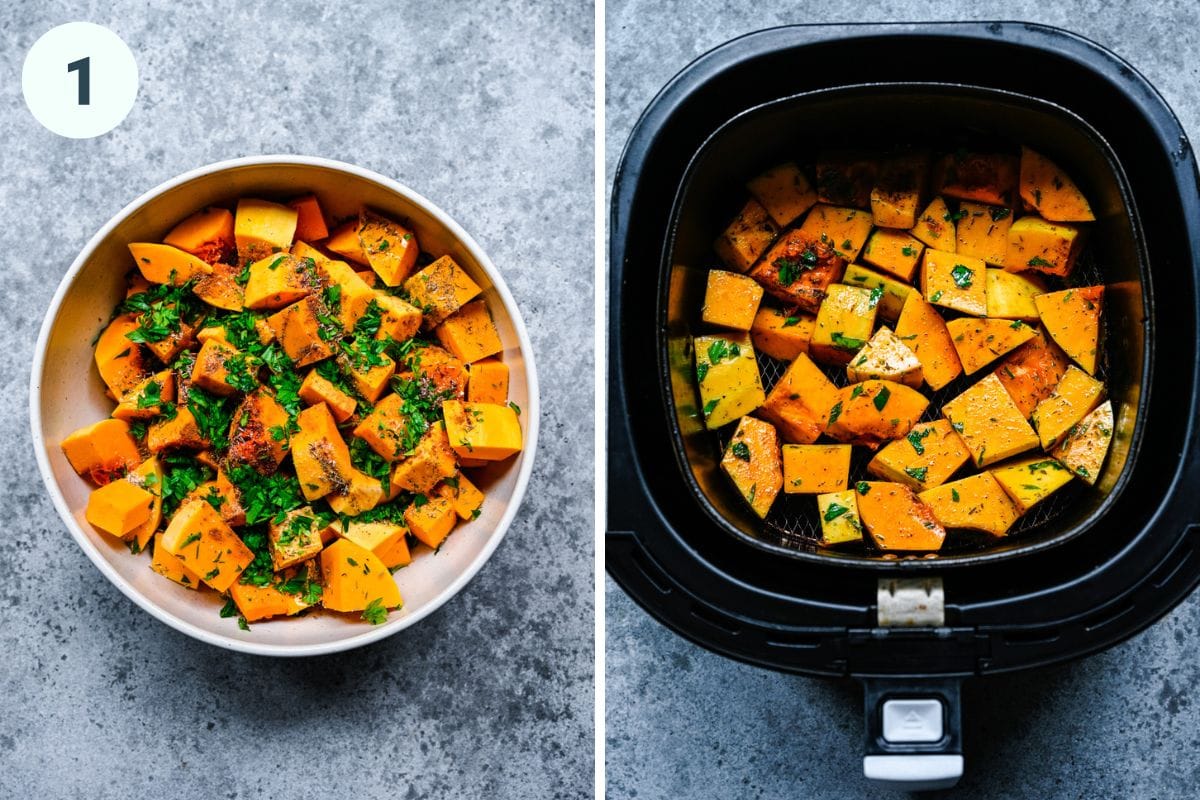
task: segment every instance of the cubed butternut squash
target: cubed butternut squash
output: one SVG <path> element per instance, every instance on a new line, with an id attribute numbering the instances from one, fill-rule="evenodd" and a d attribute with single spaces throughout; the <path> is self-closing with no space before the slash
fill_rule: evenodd
<path id="1" fill-rule="evenodd" d="M 162 501 L 164 474 L 161 464 L 157 457 L 151 457 L 126 475 L 126 480 L 144 489 L 152 495 L 152 499 L 149 516 L 145 521 L 128 532 L 125 536 L 132 552 L 136 553 L 145 550 L 150 540 L 158 529 L 162 520 Z"/>
<path id="2" fill-rule="evenodd" d="M 892 381 L 916 388 L 920 387 L 923 382 L 922 367 L 914 352 L 887 327 L 883 325 L 873 334 L 868 342 L 853 358 L 846 368 L 847 378 L 852 384 L 874 378 Z"/>
<path id="3" fill-rule="evenodd" d="M 153 504 L 153 496 L 149 491 L 126 480 L 115 480 L 93 490 L 89 496 L 85 514 L 87 521 L 99 530 L 117 538 L 123 538 L 131 531 L 150 517 Z"/>
<path id="4" fill-rule="evenodd" d="M 918 491 L 942 485 L 970 459 L 969 451 L 948 420 L 941 419 L 915 425 L 905 437 L 891 442 L 881 449 L 867 465 L 868 472 L 884 480 L 906 485 Z"/>
<path id="5" fill-rule="evenodd" d="M 917 293 L 914 288 L 891 276 L 881 274 L 860 265 L 853 264 L 846 267 L 842 283 L 874 291 L 877 288 L 881 290 L 877 306 L 877 316 L 886 321 L 894 323 L 898 320 L 905 302 L 910 294 Z"/>
<path id="6" fill-rule="evenodd" d="M 478 299 L 463 306 L 459 311 L 448 317 L 433 330 L 442 346 L 463 362 L 468 364 L 501 352 L 503 348 L 499 333 L 484 300 Z M 740 276 L 734 276 L 753 284 L 753 282 Z M 761 289 L 754 285 L 755 289 L 761 294 Z"/>
<path id="7" fill-rule="evenodd" d="M 172 518 L 159 543 L 212 588 L 220 592 L 226 591 L 253 560 L 254 554 L 225 522 L 210 504 L 202 500 L 192 500 L 181 505 Z"/>
<path id="8" fill-rule="evenodd" d="M 1036 329 L 1034 337 L 1003 359 L 993 373 L 1002 383 L 1023 415 L 1028 419 L 1039 402 L 1049 397 L 1072 362 L 1040 329 Z"/>
<path id="9" fill-rule="evenodd" d="M 1053 223 L 1034 215 L 1027 215 L 1016 221 L 1009 230 L 1007 258 L 1004 268 L 1014 271 L 1032 270 L 1065 278 L 1071 274 L 1076 259 L 1082 248 L 1083 240 L 1082 231 L 1078 226 L 1067 223 Z"/>
<path id="10" fill-rule="evenodd" d="M 235 234 L 239 263 L 244 264 L 249 261 L 256 261 L 286 250 L 290 247 L 295 236 L 298 217 L 296 209 L 259 199 L 243 198 L 238 201 L 235 214 Z"/>
<path id="11" fill-rule="evenodd" d="M 404 286 L 414 304 L 424 311 L 426 328 L 435 327 L 480 294 L 482 290 L 471 278 L 449 255 L 441 257 L 406 280 Z"/>
<path id="12" fill-rule="evenodd" d="M 847 150 L 831 150 L 819 154 L 816 166 L 816 179 L 819 202 L 858 208 L 866 208 L 870 206 L 871 192 L 879 172 L 879 162 L 872 154 Z"/>
<path id="13" fill-rule="evenodd" d="M 282 520 L 271 519 L 268 526 L 268 545 L 274 570 L 278 572 L 311 558 L 321 551 L 326 540 L 326 532 L 331 526 L 320 518 L 309 505 L 285 513 Z"/>
<path id="14" fill-rule="evenodd" d="M 1013 216 L 1011 208 L 964 201 L 960 204 L 956 226 L 956 250 L 958 254 L 975 257 L 991 265 L 1002 267 L 1007 263 L 1008 235 L 1013 223 Z"/>
<path id="15" fill-rule="evenodd" d="M 230 382 L 230 368 L 240 364 L 240 375 L 243 380 L 254 380 L 251 372 L 255 371 L 248 364 L 245 356 L 232 346 L 215 339 L 210 339 L 201 346 L 196 356 L 189 379 L 192 384 L 212 393 L 225 396 L 233 394 L 238 390 Z"/>
<path id="16" fill-rule="evenodd" d="M 815 323 L 815 317 L 798 312 L 790 314 L 780 309 L 768 306 L 760 306 L 750 327 L 751 341 L 756 350 L 778 360 L 790 362 L 802 353 L 806 353 Z"/>
<path id="17" fill-rule="evenodd" d="M 388 387 L 388 382 L 395 373 L 395 362 L 387 355 L 380 355 L 381 363 L 376 365 L 364 364 L 353 361 L 343 354 L 339 354 L 336 359 L 340 369 L 346 374 L 354 388 L 355 392 L 368 403 L 376 403 Z"/>
<path id="18" fill-rule="evenodd" d="M 179 405 L 173 417 L 161 417 L 151 422 L 146 438 L 146 446 L 151 453 L 160 454 L 169 450 L 198 450 L 207 448 L 211 444 L 201 432 L 194 416 L 190 409 L 184 405 Z"/>
<path id="19" fill-rule="evenodd" d="M 818 203 L 808 214 L 799 229 L 808 239 L 825 243 L 832 247 L 838 255 L 848 262 L 855 261 L 866 242 L 872 227 L 872 217 L 870 212 L 841 206 Z M 869 187 L 867 188 L 868 198 L 860 207 L 866 206 L 869 202 Z"/>
<path id="20" fill-rule="evenodd" d="M 794 162 L 788 162 L 769 169 L 748 182 L 747 187 L 750 193 L 766 210 L 776 224 L 783 227 L 797 219 L 812 207 L 817 202 L 817 194 L 807 177 Z"/>
<path id="21" fill-rule="evenodd" d="M 1090 413 L 1076 426 L 1072 428 L 1053 453 L 1054 457 L 1071 471 L 1090 485 L 1094 485 L 1098 479 L 1112 441 L 1114 428 L 1114 417 L 1111 402 L 1107 400 Z"/>
<path id="22" fill-rule="evenodd" d="M 211 265 L 188 252 L 168 244 L 156 243 L 130 243 L 128 247 L 142 276 L 149 282 L 157 284 L 168 284 L 179 286 L 209 274 L 212 270 Z"/>
<path id="23" fill-rule="evenodd" d="M 841 277 L 847 260 L 829 244 L 800 229 L 792 229 L 782 235 L 750 272 L 749 276 L 761 285 L 764 290 L 788 305 L 793 305 L 809 313 L 815 313 L 825 296 L 827 288 Z"/>
<path id="24" fill-rule="evenodd" d="M 344 492 L 349 485 L 352 468 L 348 449 L 327 406 L 322 403 L 305 408 L 296 418 L 300 429 L 291 438 L 291 454 L 297 477 L 306 500 L 313 501 L 331 493 Z"/>
<path id="25" fill-rule="evenodd" d="M 322 253 L 302 242 L 297 242 L 292 249 L 292 254 L 300 258 L 311 258 L 316 266 L 315 268 L 322 284 L 327 287 L 338 286 L 337 308 L 332 311 L 341 321 L 345 332 L 349 333 L 353 331 L 357 323 L 373 302 L 377 302 L 379 295 L 366 281 L 345 262 L 326 258 Z"/>
<path id="26" fill-rule="evenodd" d="M 935 517 L 931 508 L 909 487 L 898 483 L 861 481 L 856 484 L 857 502 L 860 518 L 874 545 L 880 550 L 897 552 L 939 551 L 947 533 Z"/>
<path id="27" fill-rule="evenodd" d="M 299 300 L 318 287 L 318 279 L 314 261 L 308 258 L 299 258 L 287 253 L 277 253 L 251 263 L 244 293 L 244 304 L 246 308 L 257 310 L 273 310 L 282 308 Z"/>
<path id="28" fill-rule="evenodd" d="M 974 373 L 1033 338 L 1036 329 L 1020 320 L 963 317 L 947 321 L 946 326 L 965 373 L 969 375 Z"/>
<path id="29" fill-rule="evenodd" d="M 423 390 L 443 398 L 464 399 L 468 380 L 468 366 L 446 350 L 435 345 L 420 344 L 410 352 L 405 361 L 407 367 L 423 386 Z"/>
<path id="30" fill-rule="evenodd" d="M 176 225 L 163 239 L 163 244 L 169 245 L 191 254 L 212 265 L 222 261 L 234 253 L 236 246 L 234 216 L 227 208 L 209 207 L 193 214 Z"/>
<path id="31" fill-rule="evenodd" d="M 412 559 L 407 540 L 407 528 L 394 522 L 386 521 L 366 522 L 351 520 L 344 530 L 340 532 L 340 536 L 351 541 L 376 555 L 386 568 L 390 570 L 409 565 Z"/>
<path id="32" fill-rule="evenodd" d="M 1044 282 L 1031 273 L 1016 273 L 1001 269 L 988 267 L 987 272 L 987 316 L 995 318 L 1016 319 L 1035 324 L 1039 318 L 1034 298 L 1046 292 L 1047 288 Z"/>
<path id="33" fill-rule="evenodd" d="M 438 336 L 452 342 L 466 353 L 472 354 L 495 347 L 494 352 L 499 352 L 502 346 L 484 301 L 480 299 L 468 304 L 441 323 L 436 330 Z M 412 338 L 419 331 L 423 318 L 421 310 L 396 296 L 376 291 L 375 300 L 381 311 L 379 328 L 376 334 L 376 339 L 391 338 L 399 342 Z"/>
<path id="34" fill-rule="evenodd" d="M 336 321 L 332 321 L 327 306 L 316 295 L 307 295 L 266 318 L 267 323 L 285 354 L 299 367 L 308 366 L 335 355 L 334 344 L 341 338 L 342 330 Z"/>
<path id="35" fill-rule="evenodd" d="M 355 217 L 339 225 L 331 232 L 324 245 L 328 250 L 364 267 L 369 266 L 367 254 L 363 251 L 361 241 L 358 234 L 359 224 L 359 218 Z"/>
<path id="36" fill-rule="evenodd" d="M 709 324 L 741 331 L 750 330 L 763 295 L 763 288 L 753 279 L 743 275 L 722 270 L 710 270 L 707 276 L 705 299 L 701 314 L 702 321 Z"/>
<path id="37" fill-rule="evenodd" d="M 228 458 L 231 462 L 248 464 L 261 474 L 274 473 L 289 449 L 289 414 L 276 399 L 263 388 L 246 395 L 235 410 L 230 424 Z"/>
<path id="38" fill-rule="evenodd" d="M 511 405 L 479 403 L 469 403 L 456 400 L 446 400 L 442 407 L 449 444 L 455 453 L 462 457 L 495 461 L 502 460 L 516 454 L 522 447 L 522 432 L 518 416 Z M 431 426 L 431 432 L 438 427 Z"/>
<path id="39" fill-rule="evenodd" d="M 750 199 L 714 243 L 714 248 L 723 262 L 733 270 L 739 272 L 746 272 L 768 248 L 778 235 L 780 230 L 765 207 L 754 199 Z"/>
<path id="40" fill-rule="evenodd" d="M 912 235 L 928 247 L 951 253 L 956 252 L 956 236 L 955 221 L 942 197 L 938 196 L 931 201 L 910 231 Z"/>
<path id="41" fill-rule="evenodd" d="M 495 358 L 484 358 L 468 365 L 469 373 L 467 395 L 467 400 L 471 402 L 506 403 L 508 399 L 509 369 L 506 363 Z"/>
<path id="42" fill-rule="evenodd" d="M 1050 396 L 1038 403 L 1031 416 L 1031 421 L 1037 431 L 1043 449 L 1049 451 L 1062 441 L 1065 435 L 1082 421 L 1103 399 L 1104 384 L 1073 365 L 1068 368 Z"/>
<path id="43" fill-rule="evenodd" d="M 286 204 L 297 212 L 297 216 L 294 234 L 296 240 L 307 242 L 320 241 L 328 237 L 329 232 L 321 206 L 315 194 L 308 194 L 291 200 Z"/>
<path id="44" fill-rule="evenodd" d="M 246 583 L 236 582 L 229 588 L 229 594 L 237 608 L 240 616 L 248 622 L 256 622 L 280 616 L 294 616 L 309 607 L 302 592 L 283 592 L 278 584 L 268 584 L 260 586 Z"/>
<path id="45" fill-rule="evenodd" d="M 837 365 L 846 365 L 871 337 L 874 326 L 878 302 L 883 292 L 842 284 L 834 284 L 829 287 L 828 292 L 818 311 L 812 336 L 809 343 L 809 352 L 816 361 Z"/>
<path id="46" fill-rule="evenodd" d="M 1004 460 L 1037 447 L 1040 442 L 1037 435 L 998 378 L 994 374 L 990 374 L 944 405 L 943 412 L 964 441 L 976 466 L 981 467 Z"/>
<path id="47" fill-rule="evenodd" d="M 351 468 L 346 488 L 324 496 L 326 501 L 335 513 L 349 517 L 357 516 L 372 509 L 385 499 L 385 492 L 379 480 L 355 468 Z"/>
<path id="48" fill-rule="evenodd" d="M 457 514 L 461 520 L 466 521 L 476 519 L 480 515 L 485 498 L 484 494 L 464 475 L 460 473 L 452 477 L 445 479 L 438 488 L 437 493 L 451 501 Z"/>
<path id="49" fill-rule="evenodd" d="M 344 392 L 313 369 L 307 373 L 298 391 L 300 398 L 308 405 L 314 405 L 322 402 L 326 403 L 335 419 L 339 423 L 345 422 L 353 415 L 357 407 L 357 400 Z"/>
<path id="50" fill-rule="evenodd" d="M 191 569 L 182 561 L 171 553 L 163 546 L 161 541 L 163 533 L 159 532 L 153 535 L 154 543 L 151 565 L 151 569 L 157 573 L 189 589 L 198 590 L 202 583 L 201 576 Z"/>
<path id="51" fill-rule="evenodd" d="M 1098 359 L 1100 332 L 1100 321 L 1103 309 L 1104 285 L 1099 285 L 1064 290 L 1040 295 L 1034 299 L 1044 329 L 1059 347 L 1082 368 L 1090 374 L 1095 374 Z"/>
<path id="52" fill-rule="evenodd" d="M 830 415 L 827 433 L 837 440 L 876 449 L 885 441 L 905 436 L 925 412 L 929 402 L 924 395 L 908 386 L 890 381 L 873 379 L 840 388 L 838 401 Z"/>
<path id="53" fill-rule="evenodd" d="M 994 468 L 990 472 L 1011 499 L 1019 512 L 1023 514 L 1072 480 L 1072 472 L 1054 459 L 1040 454 L 1035 456 L 1020 459 Z"/>
<path id="54" fill-rule="evenodd" d="M 134 314 L 120 314 L 113 319 L 100 335 L 94 348 L 94 359 L 99 373 L 114 400 L 120 401 L 126 393 L 143 383 L 152 373 L 150 361 L 142 347 L 129 339 L 128 335 L 139 328 L 140 324 Z"/>
<path id="55" fill-rule="evenodd" d="M 120 419 L 105 419 L 76 430 L 63 439 L 60 446 L 69 463 L 79 475 L 90 478 L 93 482 L 102 485 L 138 466 L 141 460 L 137 444 L 131 433 L 128 423 Z"/>
<path id="56" fill-rule="evenodd" d="M 921 282 L 922 292 L 928 303 L 975 316 L 984 316 L 987 312 L 986 286 L 986 264 L 978 258 L 927 248 L 922 259 Z"/>
<path id="57" fill-rule="evenodd" d="M 416 264 L 420 248 L 414 232 L 394 221 L 365 209 L 360 212 L 357 232 L 361 248 L 367 259 L 367 263 L 381 280 L 389 287 L 399 286 L 411 273 Z"/>
<path id="58" fill-rule="evenodd" d="M 211 272 L 199 279 L 193 289 L 193 293 L 207 304 L 216 308 L 236 312 L 244 309 L 244 288 L 237 281 L 241 271 L 237 266 L 222 262 L 215 262 Z"/>
<path id="59" fill-rule="evenodd" d="M 203 500 L 213 506 L 226 524 L 236 528 L 246 524 L 246 514 L 239 492 L 219 465 L 214 465 L 216 474 L 213 479 L 201 483 L 185 496 L 185 501 L 193 499 Z"/>
<path id="60" fill-rule="evenodd" d="M 452 503 L 444 497 L 433 497 L 422 503 L 418 500 L 407 507 L 404 512 L 405 521 L 413 535 L 421 542 L 432 549 L 437 550 L 452 531 L 458 518 Z"/>
<path id="61" fill-rule="evenodd" d="M 870 196 L 871 208 L 874 224 L 882 228 L 901 229 L 911 229 L 916 225 L 921 197 L 925 194 L 930 161 L 927 153 L 919 152 L 899 155 L 887 159 L 882 162 L 879 174 Z"/>
<path id="62" fill-rule="evenodd" d="M 384 397 L 359 423 L 353 430 L 353 434 L 364 441 L 378 454 L 389 462 L 398 461 L 408 456 L 418 443 L 423 431 L 423 425 L 404 412 L 405 400 L 397 394 L 393 393 Z"/>
<path id="63" fill-rule="evenodd" d="M 825 431 L 830 413 L 839 401 L 839 390 L 807 355 L 802 353 L 796 358 L 777 382 L 757 413 L 765 419 L 773 423 L 784 440 L 796 444 L 812 444 Z"/>
<path id="64" fill-rule="evenodd" d="M 784 444 L 782 448 L 783 489 L 786 494 L 819 494 L 845 490 L 848 485 L 852 446 L 843 444 L 827 445 L 810 444 L 806 445 Z"/>
<path id="65" fill-rule="evenodd" d="M 862 253 L 862 260 L 871 265 L 904 281 L 911 282 L 920 260 L 924 245 L 906 231 L 893 229 L 879 228 L 871 234 Z"/>
<path id="66" fill-rule="evenodd" d="M 1023 201 L 1045 219 L 1054 222 L 1084 222 L 1093 221 L 1095 217 L 1088 200 L 1068 175 L 1049 159 L 1033 150 L 1023 145 L 1020 164 L 1020 195 Z"/>
<path id="67" fill-rule="evenodd" d="M 373 603 L 378 607 L 389 609 L 400 607 L 402 603 L 400 592 L 390 572 L 379 558 L 369 550 L 345 538 L 339 538 L 324 549 L 319 556 L 324 585 L 322 604 L 326 608 L 337 611 L 364 611 Z"/>
<path id="68" fill-rule="evenodd" d="M 847 489 L 842 491 L 821 494 L 817 496 L 818 511 L 821 527 L 820 543 L 825 546 L 833 546 L 854 542 L 861 542 L 863 538 L 863 530 L 857 507 L 857 495 L 855 489 Z"/>
<path id="69" fill-rule="evenodd" d="M 760 407 L 765 400 L 754 349 L 747 334 L 733 336 L 716 335 L 695 337 L 693 342 L 700 397 L 706 427 L 714 430 L 736 420 Z M 459 453 L 470 458 L 470 453 Z"/>
<path id="70" fill-rule="evenodd" d="M 948 197 L 1000 206 L 1011 207 L 1015 198 L 1019 173 L 1019 159 L 1014 155 L 1006 153 L 985 153 L 960 150 L 940 158 L 935 165 L 935 186 L 938 192 Z"/>
<path id="71" fill-rule="evenodd" d="M 767 422 L 747 416 L 742 418 L 722 457 L 721 468 L 729 477 L 743 498 L 758 517 L 765 518 L 780 491 L 783 481 L 779 435 L 774 426 Z"/>
<path id="72" fill-rule="evenodd" d="M 939 524 L 946 528 L 976 530 L 998 537 L 1004 536 L 1020 516 L 1020 511 L 990 471 L 977 474 L 924 491 L 919 494 L 920 499 L 931 508 Z"/>

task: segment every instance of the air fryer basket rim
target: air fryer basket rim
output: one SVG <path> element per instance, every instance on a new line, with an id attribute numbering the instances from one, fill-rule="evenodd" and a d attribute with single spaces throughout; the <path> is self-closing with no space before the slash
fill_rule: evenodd
<path id="1" fill-rule="evenodd" d="M 1102 522 L 1106 511 L 1115 503 L 1126 486 L 1140 450 L 1145 410 L 1150 398 L 1154 345 L 1153 285 L 1137 209 L 1123 166 L 1106 139 L 1080 116 L 1058 104 L 1018 92 L 969 84 L 937 81 L 913 82 L 879 82 L 836 85 L 777 98 L 742 110 L 711 132 L 691 157 L 675 192 L 659 270 L 657 331 L 666 331 L 668 315 L 668 287 L 681 214 L 696 172 L 707 156 L 708 151 L 734 128 L 750 118 L 789 105 L 845 95 L 868 95 L 875 92 L 984 97 L 992 102 L 1020 105 L 1045 113 L 1058 115 L 1088 138 L 1105 159 L 1119 189 L 1125 210 L 1125 220 L 1132 232 L 1142 286 L 1142 311 L 1145 328 L 1144 352 L 1134 430 L 1129 439 L 1129 455 L 1116 482 L 1091 513 L 1075 525 L 1037 540 L 1016 543 L 1004 549 L 951 554 L 930 558 L 890 558 L 789 548 L 743 532 L 715 507 L 700 486 L 688 462 L 679 421 L 675 412 L 676 400 L 670 374 L 667 337 L 661 334 L 657 349 L 665 415 L 675 446 L 676 462 L 693 498 L 716 526 L 736 540 L 777 557 L 817 562 L 836 568 L 868 568 L 892 572 L 933 571 L 968 568 L 986 562 L 1006 561 L 1031 556 L 1074 539 Z"/>

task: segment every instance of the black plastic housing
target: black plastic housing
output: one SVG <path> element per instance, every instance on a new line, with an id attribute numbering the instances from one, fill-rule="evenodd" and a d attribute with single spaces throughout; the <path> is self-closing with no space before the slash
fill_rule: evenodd
<path id="1" fill-rule="evenodd" d="M 1200 581 L 1197 416 L 1200 404 L 1198 362 L 1200 201 L 1195 160 L 1181 127 L 1162 99 L 1130 66 L 1096 44 L 1056 29 L 1019 23 L 794 26 L 755 33 L 719 47 L 687 67 L 653 100 L 629 139 L 614 181 L 610 238 L 607 570 L 654 617 L 703 646 L 739 659 L 777 669 L 815 674 L 867 676 L 960 676 L 1018 669 L 1072 658 L 1110 646 L 1151 623 L 1180 601 Z M 788 557 L 731 533 L 698 496 L 674 433 L 657 346 L 664 336 L 665 281 L 659 269 L 672 234 L 671 211 L 691 159 L 716 130 L 747 109 L 813 90 L 873 83 L 883 63 L 890 82 L 927 84 L 945 80 L 949 64 L 964 96 L 993 89 L 1048 101 L 1080 117 L 1109 145 L 1138 212 L 1154 296 L 1148 311 L 1160 332 L 1141 361 L 1140 438 L 1131 437 L 1122 489 L 1108 506 L 1085 509 L 1072 527 L 1087 532 L 1045 548 L 994 560 L 964 558 L 961 565 L 854 561 L 842 564 L 826 556 Z M 938 629 L 885 630 L 874 627 L 876 580 L 899 569 L 930 569 L 945 581 L 946 626 Z M 1141 322 L 1124 319 L 1127 332 Z"/>

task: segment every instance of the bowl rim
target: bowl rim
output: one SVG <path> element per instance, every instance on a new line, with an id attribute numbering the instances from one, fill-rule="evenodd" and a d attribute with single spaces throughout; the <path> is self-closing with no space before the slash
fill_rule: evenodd
<path id="1" fill-rule="evenodd" d="M 145 191 L 115 214 L 88 241 L 64 274 L 43 317 L 34 351 L 29 392 L 31 433 L 38 469 L 56 509 L 77 544 L 101 573 L 127 597 L 161 622 L 193 638 L 221 648 L 255 655 L 289 657 L 317 656 L 354 649 L 383 639 L 420 622 L 450 600 L 475 576 L 499 546 L 521 505 L 532 473 L 537 444 L 540 402 L 533 347 L 517 304 L 498 269 L 477 242 L 452 217 L 421 194 L 395 180 L 367 168 L 323 157 L 288 154 L 268 154 L 223 160 L 188 170 Z M 63 302 L 81 270 L 98 247 L 122 221 L 169 190 L 202 177 L 242 167 L 272 165 L 322 167 L 371 181 L 419 206 L 437 220 L 469 252 L 492 283 L 513 323 L 524 365 L 528 395 L 524 416 L 524 445 L 515 485 L 503 514 L 480 551 L 464 570 L 420 609 L 389 622 L 331 642 L 293 645 L 266 644 L 205 630 L 170 613 L 137 590 L 112 567 L 74 517 L 52 473 L 48 451 L 42 433 L 41 392 L 49 335 Z"/>

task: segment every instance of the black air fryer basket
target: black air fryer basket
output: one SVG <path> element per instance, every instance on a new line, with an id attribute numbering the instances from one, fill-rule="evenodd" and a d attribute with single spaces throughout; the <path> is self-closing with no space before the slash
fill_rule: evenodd
<path id="1" fill-rule="evenodd" d="M 1162 98 L 1129 65 L 1097 45 L 1057 29 L 1016 23 L 791 26 L 752 34 L 713 50 L 685 69 L 651 103 L 629 138 L 613 187 L 609 287 L 608 508 L 606 563 L 613 578 L 652 615 L 687 638 L 730 657 L 789 672 L 859 678 L 865 685 L 867 776 L 912 787 L 946 785 L 962 770 L 959 683 L 965 677 L 1058 662 L 1107 648 L 1147 626 L 1179 602 L 1200 579 L 1197 420 L 1200 202 L 1195 161 L 1183 131 Z M 696 391 L 681 369 L 713 237 L 737 208 L 745 178 L 768 166 L 833 142 L 914 140 L 949 133 L 997 136 L 1044 150 L 1080 182 L 1099 212 L 1092 242 L 1098 279 L 1106 284 L 1107 375 L 1118 420 L 1114 446 L 1096 491 L 1077 491 L 1028 522 L 1000 548 L 927 560 L 891 560 L 833 555 L 804 547 L 743 511 L 715 468 L 719 450 L 688 413 Z M 905 736 L 890 729 L 902 717 L 932 736 Z"/>

